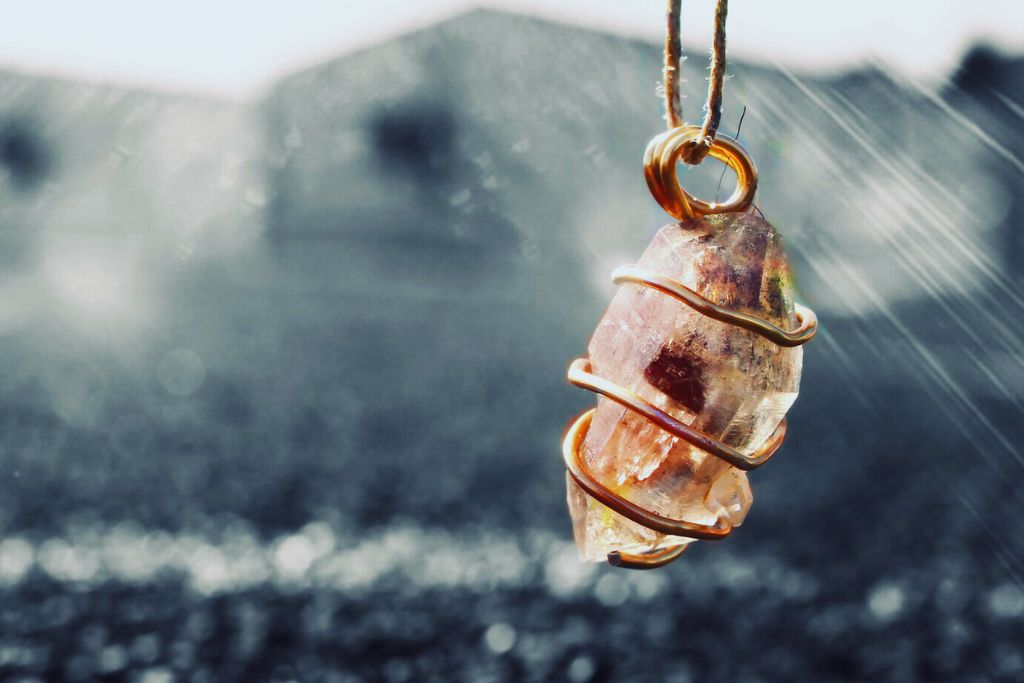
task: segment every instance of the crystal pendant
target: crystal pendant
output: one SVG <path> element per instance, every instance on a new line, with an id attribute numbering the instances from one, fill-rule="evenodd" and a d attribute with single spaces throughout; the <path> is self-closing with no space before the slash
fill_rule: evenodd
<path id="1" fill-rule="evenodd" d="M 752 331 L 710 318 L 662 292 L 637 284 L 625 284 L 618 292 L 598 326 L 588 348 L 592 372 L 631 391 L 682 422 L 746 454 L 753 454 L 774 432 L 797 396 L 802 363 L 802 348 L 780 346 Z M 734 526 L 742 522 L 753 500 L 746 473 L 672 435 L 622 405 L 601 397 L 583 447 L 584 463 L 594 478 L 622 497 L 666 517 L 711 525 L 722 517 Z M 735 311 L 751 314 L 789 330 L 797 325 L 789 265 L 776 231 L 762 218 L 751 213 L 725 213 L 670 225 L 659 231 L 637 265 L 680 282 L 708 300 Z M 589 496 L 568 477 L 568 499 L 577 546 L 584 560 L 603 561 L 609 552 L 639 553 L 689 542 L 693 539 L 665 536 L 629 520 Z"/>

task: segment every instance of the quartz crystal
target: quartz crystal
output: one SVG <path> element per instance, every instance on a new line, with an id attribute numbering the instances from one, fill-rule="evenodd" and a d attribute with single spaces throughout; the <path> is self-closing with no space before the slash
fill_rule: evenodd
<path id="1" fill-rule="evenodd" d="M 749 455 L 769 438 L 797 396 L 802 363 L 802 348 L 783 348 L 751 331 L 706 317 L 671 296 L 639 284 L 627 283 L 620 288 L 594 333 L 588 349 L 593 373 L 632 391 L 687 424 Z M 583 448 L 583 458 L 592 475 L 619 495 L 663 516 L 712 525 L 721 516 L 736 526 L 742 522 L 753 500 L 745 473 L 692 446 L 609 399 L 601 397 Z M 733 310 L 751 313 L 789 330 L 797 326 L 789 266 L 779 238 L 770 224 L 752 213 L 730 213 L 670 225 L 660 230 L 638 263 L 639 267 L 673 278 L 712 301 Z M 568 498 L 577 546 L 583 559 L 601 561 L 612 550 L 635 553 L 692 541 L 686 538 L 667 537 L 626 519 L 585 494 L 572 479 L 568 478 Z"/>

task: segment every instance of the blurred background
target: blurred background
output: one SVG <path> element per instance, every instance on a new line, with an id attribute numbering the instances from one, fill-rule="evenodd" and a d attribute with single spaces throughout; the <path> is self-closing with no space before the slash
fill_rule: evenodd
<path id="1" fill-rule="evenodd" d="M 1024 6 L 1008 2 L 732 3 L 723 132 L 739 132 L 761 169 L 760 209 L 786 238 L 803 299 L 818 312 L 822 332 L 805 350 L 804 380 L 784 451 L 751 479 L 756 503 L 744 527 L 722 544 L 702 543 L 659 572 L 631 572 L 578 562 L 571 540 L 559 446 L 565 424 L 595 399 L 564 382 L 613 292 L 609 271 L 636 258 L 667 217 L 648 195 L 639 164 L 647 140 L 664 128 L 659 90 L 663 2 L 405 3 L 175 3 L 173 8 L 107 0 L 77 7 L 51 2 L 5 7 L 0 42 L 0 679 L 15 681 L 677 681 L 1024 681 L 1024 194 Z M 701 118 L 713 2 L 684 3 L 686 115 Z M 706 197 L 731 191 L 712 161 L 681 176 Z"/>

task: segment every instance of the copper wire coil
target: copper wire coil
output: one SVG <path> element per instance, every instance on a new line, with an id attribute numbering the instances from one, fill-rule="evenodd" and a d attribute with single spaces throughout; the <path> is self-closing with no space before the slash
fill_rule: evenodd
<path id="1" fill-rule="evenodd" d="M 709 153 L 733 168 L 737 175 L 737 189 L 725 203 L 708 203 L 695 198 L 679 185 L 676 167 L 684 146 L 701 135 L 697 126 L 681 126 L 655 137 L 648 145 L 644 159 L 644 174 L 653 195 L 666 211 L 680 220 L 692 219 L 704 214 L 741 211 L 751 204 L 757 187 L 757 170 L 748 153 L 736 140 L 720 134 L 714 141 Z M 577 359 L 569 366 L 568 379 L 573 384 L 602 395 L 635 412 L 670 434 L 738 469 L 749 471 L 761 466 L 779 449 L 786 435 L 787 423 L 784 417 L 770 437 L 751 455 L 744 454 L 725 443 L 687 425 L 631 391 L 592 373 L 589 359 Z M 596 409 L 591 409 L 580 416 L 570 428 L 563 442 L 563 457 L 568 473 L 587 494 L 624 517 L 658 533 L 701 540 L 720 540 L 732 532 L 733 526 L 721 517 L 712 526 L 664 517 L 627 500 L 599 482 L 586 468 L 581 451 Z M 795 347 L 805 343 L 816 335 L 818 323 L 813 311 L 799 304 L 794 305 L 798 326 L 792 330 L 786 330 L 756 316 L 719 306 L 678 281 L 634 265 L 617 268 L 612 275 L 615 284 L 632 283 L 649 287 L 674 298 L 707 317 L 746 329 L 782 347 Z M 647 569 L 663 566 L 677 559 L 687 548 L 688 544 L 677 544 L 637 554 L 614 551 L 607 556 L 610 564 L 624 568 Z"/>
<path id="2" fill-rule="evenodd" d="M 737 188 L 725 202 L 706 202 L 695 197 L 679 185 L 677 174 L 677 165 L 687 144 L 700 138 L 702 129 L 698 126 L 681 126 L 662 133 L 651 140 L 644 154 L 644 174 L 653 196 L 669 214 L 681 221 L 696 218 L 701 215 L 741 211 L 752 203 L 757 187 L 757 170 L 751 157 L 742 144 L 728 136 L 719 133 L 713 142 L 708 154 L 726 163 L 737 174 Z"/>
<path id="3" fill-rule="evenodd" d="M 748 471 L 761 466 L 777 451 L 785 439 L 787 423 L 784 417 L 774 432 L 754 454 L 747 455 L 716 439 L 687 425 L 630 390 L 591 373 L 590 360 L 581 357 L 569 365 L 568 378 L 572 384 L 602 395 L 635 412 L 667 432 L 741 470 Z M 627 519 L 659 533 L 702 540 L 720 540 L 732 532 L 733 526 L 720 517 L 713 526 L 664 517 L 627 500 L 603 485 L 589 473 L 583 461 L 581 450 L 596 409 L 591 409 L 580 416 L 570 428 L 563 443 L 563 457 L 569 475 L 587 494 Z M 798 328 L 788 331 L 755 316 L 720 307 L 684 285 L 670 278 L 633 266 L 624 266 L 612 273 L 615 283 L 630 282 L 650 287 L 675 298 L 701 313 L 718 320 L 750 330 L 782 346 L 797 346 L 811 340 L 817 331 L 817 318 L 810 309 L 797 305 Z M 609 564 L 625 568 L 648 569 L 666 565 L 679 557 L 688 545 L 675 545 L 640 554 L 613 552 L 608 555 Z"/>
<path id="4" fill-rule="evenodd" d="M 721 441 L 687 425 L 630 390 L 592 373 L 589 359 L 581 358 L 573 361 L 567 373 L 571 383 L 599 394 L 635 412 L 672 435 L 738 469 L 748 471 L 761 467 L 781 446 L 786 436 L 787 422 L 784 417 L 773 433 L 758 450 L 748 456 Z M 591 409 L 580 416 L 570 428 L 563 442 L 563 457 L 568 473 L 586 494 L 635 523 L 662 534 L 704 540 L 720 540 L 732 532 L 733 526 L 720 517 L 713 526 L 665 517 L 629 501 L 600 483 L 586 468 L 581 451 L 596 409 Z M 787 331 L 757 317 L 719 307 L 679 282 L 632 266 L 626 266 L 616 270 L 613 276 L 616 282 L 631 282 L 650 287 L 678 299 L 705 315 L 752 331 L 782 346 L 797 346 L 810 340 L 817 331 L 817 319 L 811 310 L 798 305 L 798 329 Z M 640 554 L 609 552 L 608 560 L 611 565 L 626 568 L 645 569 L 663 566 L 678 558 L 688 545 L 675 545 Z"/>

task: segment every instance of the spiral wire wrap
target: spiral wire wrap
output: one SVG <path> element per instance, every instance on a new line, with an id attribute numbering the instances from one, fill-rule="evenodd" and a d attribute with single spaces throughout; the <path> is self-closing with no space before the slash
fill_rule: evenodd
<path id="1" fill-rule="evenodd" d="M 711 144 L 709 153 L 733 168 L 737 175 L 737 189 L 724 204 L 706 203 L 692 196 L 678 184 L 675 167 L 686 144 L 701 133 L 696 126 L 682 126 L 655 137 L 648 146 L 644 159 L 644 172 L 653 195 L 666 211 L 681 221 L 695 219 L 704 214 L 746 210 L 752 204 L 757 182 L 756 169 L 748 153 L 736 140 L 720 134 Z M 638 414 L 668 433 L 740 470 L 749 471 L 761 466 L 779 449 L 786 435 L 787 424 L 784 418 L 770 437 L 751 455 L 744 454 L 725 443 L 687 425 L 631 391 L 592 373 L 589 359 L 581 358 L 569 365 L 568 378 L 572 384 L 599 394 Z M 629 520 L 663 535 L 703 540 L 719 540 L 731 534 L 733 526 L 721 516 L 714 524 L 702 524 L 665 517 L 627 500 L 602 484 L 588 471 L 582 455 L 582 448 L 596 409 L 591 409 L 580 416 L 570 428 L 563 442 L 563 457 L 568 473 L 586 494 Z M 649 287 L 674 298 L 701 314 L 716 320 L 748 330 L 780 346 L 793 347 L 804 344 L 815 335 L 818 325 L 814 312 L 798 303 L 795 307 L 796 329 L 786 330 L 756 316 L 719 306 L 680 282 L 654 272 L 631 265 L 617 268 L 612 275 L 615 284 L 631 283 Z M 614 551 L 608 555 L 609 563 L 618 567 L 645 569 L 663 566 L 678 558 L 689 545 L 677 544 L 638 554 Z"/>

